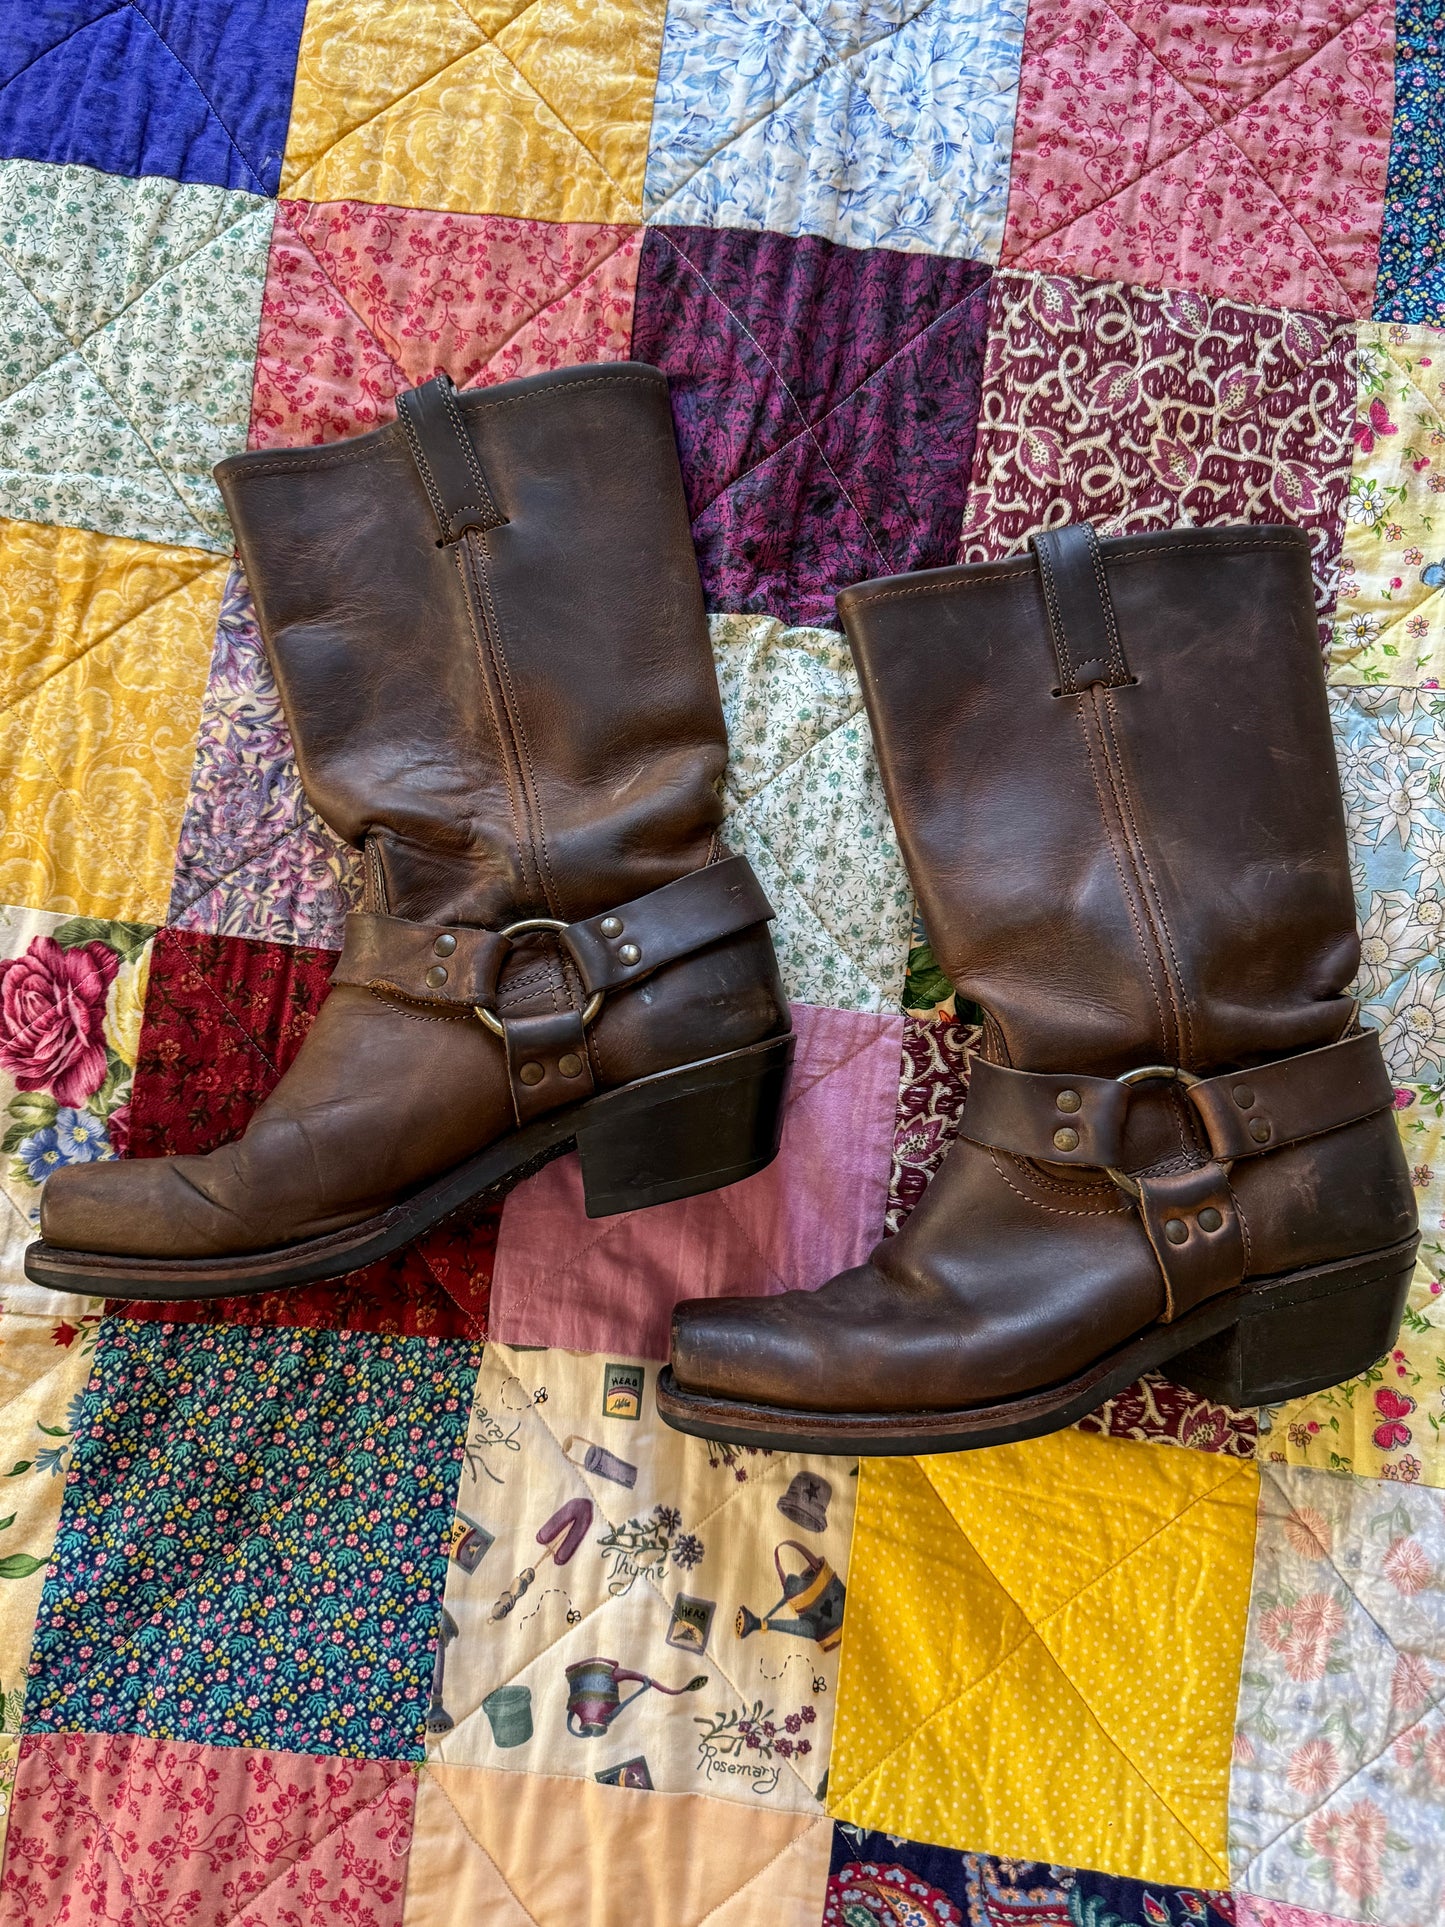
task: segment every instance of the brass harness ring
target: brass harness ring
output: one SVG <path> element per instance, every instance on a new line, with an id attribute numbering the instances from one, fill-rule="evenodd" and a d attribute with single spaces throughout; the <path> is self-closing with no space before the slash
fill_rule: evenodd
<path id="1" fill-rule="evenodd" d="M 531 918 L 517 922 L 496 933 L 505 940 L 532 931 L 562 931 L 570 926 L 563 920 L 547 918 Z M 477 1005 L 472 1008 L 484 1025 L 498 1037 L 505 1038 L 504 1022 L 487 1008 Z M 581 1022 L 584 1029 L 591 1025 L 601 1009 L 605 993 L 598 991 L 592 994 L 582 1013 Z"/>
<path id="2" fill-rule="evenodd" d="M 1180 1083 L 1187 1089 L 1202 1082 L 1200 1076 L 1177 1067 L 1156 1065 L 1149 1065 L 1137 1068 L 1116 1078 L 1116 1082 L 1128 1086 L 1149 1081 L 1171 1081 Z M 1137 1201 L 1141 1196 L 1140 1186 L 1135 1178 L 1128 1173 L 1113 1167 L 1104 1167 L 1107 1176 L 1130 1197 Z"/>

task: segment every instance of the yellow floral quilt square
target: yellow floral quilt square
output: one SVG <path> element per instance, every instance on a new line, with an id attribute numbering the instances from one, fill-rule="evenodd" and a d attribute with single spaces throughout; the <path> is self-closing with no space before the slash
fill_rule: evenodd
<path id="1" fill-rule="evenodd" d="M 1331 679 L 1334 683 L 1437 687 L 1445 681 L 1445 332 L 1390 323 L 1362 323 L 1359 328 L 1355 448 L 1346 506 L 1346 525 L 1331 650 Z"/>
<path id="2" fill-rule="evenodd" d="M 666 0 L 420 0 L 400 11 L 387 0 L 311 0 L 303 33 L 282 183 L 283 193 L 316 201 L 349 200 L 567 222 L 640 222 L 647 145 Z"/>
<path id="3" fill-rule="evenodd" d="M 865 1461 L 860 1484 L 831 1773 L 830 1812 L 856 1825 L 962 1849 L 1191 1887 L 1227 1885 L 1226 1825 L 1230 1745 L 1252 1565 L 1258 1473 L 1250 1463 L 1067 1432 L 1017 1446 L 916 1460 Z"/>
<path id="4" fill-rule="evenodd" d="M 0 522 L 0 764 L 7 776 L 0 802 L 0 901 L 27 908 L 152 924 L 165 918 L 177 840 L 192 769 L 199 714 L 228 563 L 211 553 L 32 523 Z"/>

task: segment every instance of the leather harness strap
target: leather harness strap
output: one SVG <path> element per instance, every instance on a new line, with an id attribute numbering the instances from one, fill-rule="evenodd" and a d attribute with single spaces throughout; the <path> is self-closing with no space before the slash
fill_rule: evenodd
<path id="1" fill-rule="evenodd" d="M 584 1035 L 605 994 L 637 983 L 662 967 L 773 918 L 775 914 L 746 857 L 734 855 L 680 878 L 614 910 L 570 924 L 532 918 L 498 932 L 460 924 L 429 925 L 371 912 L 353 912 L 347 917 L 343 949 L 330 981 L 396 994 L 414 1003 L 472 1010 L 504 1039 L 519 1125 L 548 1109 L 589 1095 L 595 1087 Z M 588 1001 L 585 1011 L 502 1017 L 496 1011 L 500 978 L 515 935 L 537 928 L 552 930 L 575 965 Z"/>
<path id="2" fill-rule="evenodd" d="M 1133 1197 L 1165 1281 L 1165 1321 L 1242 1282 L 1246 1262 L 1242 1227 L 1227 1176 L 1232 1163 L 1364 1120 L 1392 1106 L 1394 1092 L 1375 1031 L 1364 1030 L 1328 1046 L 1204 1080 L 1168 1067 L 1148 1067 L 1118 1080 L 1053 1073 L 1028 1073 L 975 1058 L 960 1132 L 975 1143 L 1049 1165 L 1102 1169 Z M 1155 1077 L 1179 1081 L 1205 1130 L 1212 1155 L 1193 1170 L 1133 1176 L 1123 1170 L 1123 1141 L 1131 1088 Z"/>
<path id="3" fill-rule="evenodd" d="M 443 372 L 426 383 L 397 395 L 398 416 L 411 454 L 440 527 L 442 545 L 454 543 L 470 528 L 484 532 L 501 525 L 508 519 L 498 511 L 457 402 L 454 384 Z"/>

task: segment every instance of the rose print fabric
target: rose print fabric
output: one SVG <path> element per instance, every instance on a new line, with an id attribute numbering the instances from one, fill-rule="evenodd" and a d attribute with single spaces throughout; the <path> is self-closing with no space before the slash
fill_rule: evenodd
<path id="1" fill-rule="evenodd" d="M 520 1349 L 488 1345 L 466 1438 L 427 1731 L 430 1760 L 738 1801 L 752 1810 L 819 1813 L 828 1766 L 855 1484 L 849 1460 L 780 1455 L 688 1438 L 663 1427 L 652 1402 L 657 1365 L 625 1357 Z"/>
<path id="2" fill-rule="evenodd" d="M 687 0 L 669 7 L 650 140 L 644 203 L 649 220 L 684 225 L 770 229 L 870 247 L 996 260 L 1002 235 L 1009 147 L 1025 11 L 1022 5 L 981 0 L 852 0 L 823 9 L 744 9 L 720 0 Z"/>
<path id="3" fill-rule="evenodd" d="M 1089 518 L 1102 534 L 1230 522 L 1289 522 L 1310 530 L 1321 614 L 1331 607 L 1347 480 L 1354 396 L 1352 328 L 1325 315 L 1236 306 L 1189 290 L 1161 291 L 1047 275 L 999 273 L 994 276 L 978 440 L 959 560 L 991 560 L 1016 552 L 1038 528 Z"/>
<path id="4" fill-rule="evenodd" d="M 1339 595 L 1331 641 L 1331 680 L 1336 683 L 1438 687 L 1445 675 L 1445 334 L 1398 325 L 1362 324 L 1357 335 L 1357 390 L 1353 462 L 1348 486 L 1344 546 L 1340 562 Z"/>
<path id="5" fill-rule="evenodd" d="M 1414 1927 L 1438 1918 L 1445 1900 L 1445 1873 L 1434 1847 L 1445 1819 L 1445 1720 L 1438 1703 L 1445 1644 L 1445 1507 L 1438 1492 L 1296 1468 L 1263 1468 L 1254 1579 L 1241 1684 L 1230 1798 L 1230 1858 L 1236 1886 L 1251 1894 L 1354 1920 L 1383 1920 Z"/>
<path id="6" fill-rule="evenodd" d="M 636 228 L 574 225 L 341 202 L 323 206 L 288 200 L 279 205 L 271 245 L 251 406 L 251 445 L 288 446 L 358 434 L 392 419 L 394 394 L 444 369 L 459 386 L 484 385 L 574 363 L 626 358 L 641 238 Z"/>
<path id="7" fill-rule="evenodd" d="M 291 1927 L 295 1922 L 344 1920 L 358 1927 L 399 1927 L 415 1790 L 414 1773 L 400 1762 L 315 1757 L 275 1750 L 250 1751 L 121 1735 L 32 1735 L 23 1744 L 14 1798 L 6 1881 L 0 1892 L 0 1920 L 7 1927 L 62 1927 L 125 1919 L 184 1920 L 196 1927 L 228 1927 L 239 1919 L 267 1927 Z"/>
<path id="8" fill-rule="evenodd" d="M 1397 0 L 1394 116 L 1376 298 L 1375 314 L 1383 319 L 1445 326 L 1445 253 L 1440 238 L 1441 197 L 1445 187 L 1445 37 L 1434 0 Z"/>
<path id="9" fill-rule="evenodd" d="M 649 228 L 639 273 L 633 355 L 667 372 L 699 563 L 711 608 L 765 614 L 789 623 L 836 626 L 834 593 L 862 578 L 951 561 L 969 473 L 987 303 L 988 273 L 975 263 L 725 229 Z"/>
<path id="10" fill-rule="evenodd" d="M 27 1732 L 131 1732 L 221 1746 L 280 1747 L 365 1759 L 418 1758 L 443 1568 L 442 1548 L 479 1354 L 467 1343 L 340 1333 L 150 1324 L 110 1319 L 99 1340 L 95 1375 L 77 1416 L 71 1467 L 54 1555 L 38 1617 L 26 1707 Z"/>
<path id="11" fill-rule="evenodd" d="M 1390 127 L 1392 0 L 1285 0 L 1285 4 L 1194 4 L 1189 0 L 1064 0 L 1031 13 L 1020 84 L 1004 260 L 1011 265 L 1349 315 L 1367 314 L 1374 285 Z"/>

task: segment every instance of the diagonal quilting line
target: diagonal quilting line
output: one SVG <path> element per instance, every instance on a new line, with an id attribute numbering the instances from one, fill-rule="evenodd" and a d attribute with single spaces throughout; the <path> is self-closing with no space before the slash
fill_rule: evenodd
<path id="1" fill-rule="evenodd" d="M 333 1838 L 349 1829 L 358 1819 L 390 1800 L 404 1777 L 414 1777 L 416 1768 L 408 1761 L 379 1793 L 359 1803 L 318 1836 L 305 1835 L 302 1840 L 290 1842 L 303 1849 L 295 1859 L 278 1868 L 260 1888 L 248 1893 L 236 1911 L 217 1918 L 214 1927 L 236 1927 L 236 1923 L 254 1919 L 260 1902 L 280 1881 L 301 1872 Z M 348 1900 L 355 1897 L 355 1889 L 360 1884 L 355 1872 L 350 1871 Z M 370 1764 L 384 1765 L 390 1763 L 378 1761 Z M 193 1845 L 190 1850 L 193 1856 L 196 1850 Z"/>
<path id="2" fill-rule="evenodd" d="M 304 835 L 315 841 L 315 832 L 306 824 L 285 826 L 260 844 L 253 847 L 234 864 L 200 880 L 199 887 L 172 911 L 168 909 L 166 921 L 175 927 L 178 918 L 184 916 L 206 897 L 236 876 L 243 873 L 270 855 L 273 850 Z M 336 950 L 336 945 L 313 943 L 308 946 Z M 205 934 L 237 934 L 233 933 L 214 932 Z"/>
<path id="3" fill-rule="evenodd" d="M 1412 371 L 1400 361 L 1397 355 L 1392 353 L 1387 344 L 1386 349 L 1387 358 L 1396 377 L 1407 385 L 1436 421 L 1445 427 L 1445 415 L 1440 404 L 1419 382 Z M 1359 401 L 1357 396 L 1357 419 Z M 1445 390 L 1441 397 L 1445 400 Z"/>
<path id="4" fill-rule="evenodd" d="M 280 1077 L 281 1073 L 256 1036 L 244 1024 L 239 1015 L 196 966 L 185 947 L 174 940 L 178 934 L 169 929 L 161 929 L 156 940 L 157 949 L 163 942 L 179 955 L 185 973 L 195 985 L 201 989 L 222 1014 L 225 1019 L 275 1076 Z"/>
<path id="5" fill-rule="evenodd" d="M 792 878 L 791 867 L 779 857 L 768 836 L 757 824 L 750 821 L 748 826 L 751 833 L 767 852 L 783 877 L 790 892 L 812 917 L 833 949 L 843 955 L 854 968 L 870 990 L 875 991 L 879 988 L 872 976 L 867 963 L 853 952 L 838 933 L 834 931 L 815 904 L 811 896 Z M 900 964 L 906 961 L 900 956 Z"/>
<path id="6" fill-rule="evenodd" d="M 457 0 L 450 3 L 478 36 L 478 43 L 455 56 L 347 129 L 319 153 L 288 187 L 288 192 L 298 199 L 297 191 L 330 152 L 431 84 L 451 69 L 472 58 L 486 46 L 511 68 L 521 83 L 546 109 L 607 182 L 629 205 L 633 199 L 607 171 L 598 158 L 555 107 L 491 36 L 487 34 Z M 527 4 L 507 21 L 502 31 L 513 27 L 542 0 L 527 0 Z"/>
<path id="7" fill-rule="evenodd" d="M 1373 649 L 1394 630 L 1419 613 L 1429 604 L 1441 596 L 1445 591 L 1435 589 L 1429 591 L 1418 601 L 1402 606 L 1385 620 L 1368 645 L 1356 645 L 1362 649 Z M 1334 688 L 1360 687 L 1360 685 L 1332 684 Z M 1387 684 L 1370 686 L 1396 686 Z"/>
<path id="8" fill-rule="evenodd" d="M 231 130 L 199 79 L 176 50 L 169 43 L 141 7 L 138 0 L 127 0 L 128 9 L 137 15 L 176 65 L 180 68 L 202 99 L 206 107 L 246 172 L 256 184 L 256 191 L 263 196 L 268 191 L 237 142 Z"/>
<path id="9" fill-rule="evenodd" d="M 816 87 L 826 74 L 858 60 L 924 17 L 936 0 L 923 0 L 917 11 L 847 53 L 824 61 L 820 67 L 704 154 L 702 158 L 646 216 L 650 225 L 712 161 L 805 92 Z M 826 38 L 816 23 L 795 0 L 789 1 L 811 30 Z M 650 165 L 652 154 L 666 151 L 664 146 L 649 149 L 647 160 Z"/>
<path id="10" fill-rule="evenodd" d="M 1264 178 L 1255 160 L 1244 148 L 1234 132 L 1232 122 L 1219 128 L 1220 135 L 1229 142 L 1278 207 L 1283 211 L 1291 227 L 1304 239 L 1316 261 L 1336 288 L 1341 299 L 1341 311 L 1348 315 L 1352 299 L 1330 263 L 1324 256 L 1318 243 L 1305 227 L 1302 221 L 1284 201 L 1273 185 Z"/>
<path id="11" fill-rule="evenodd" d="M 584 288 L 624 248 L 638 230 L 617 226 L 618 238 L 612 247 L 574 280 L 565 284 L 554 293 L 550 293 L 540 306 L 511 328 L 488 352 L 487 364 L 491 363 L 525 329 L 556 308 L 569 297 Z"/>
<path id="12" fill-rule="evenodd" d="M 220 559 L 211 552 L 205 552 L 205 561 L 188 579 L 169 588 L 89 641 L 73 656 L 49 671 L 36 682 L 0 703 L 0 719 L 34 701 L 50 682 L 69 673 L 97 649 L 121 636 L 126 628 L 148 616 L 168 600 L 189 590 L 205 575 L 221 566 Z M 105 538 L 119 540 L 128 538 Z"/>
<path id="13" fill-rule="evenodd" d="M 862 514 L 807 422 L 807 417 L 787 381 L 745 322 L 723 298 L 697 265 L 677 244 L 666 227 L 654 229 L 701 283 L 711 297 L 738 328 L 757 351 L 801 421 L 821 461 L 830 474 L 886 570 L 890 565 L 889 558 L 879 543 L 868 521 Z"/>
<path id="14" fill-rule="evenodd" d="M 832 1821 L 824 1815 L 811 1820 L 807 1826 L 788 1841 L 761 1866 L 743 1880 L 740 1885 L 721 1898 L 702 1916 L 694 1923 L 692 1927 L 707 1927 L 707 1923 L 713 1921 L 722 1909 L 729 1906 L 750 1887 L 763 1878 L 788 1854 L 820 1827 L 827 1827 L 831 1836 Z"/>
<path id="15" fill-rule="evenodd" d="M 133 1859 L 117 1849 L 109 1821 L 104 1818 L 77 1781 L 67 1771 L 65 1778 L 67 1785 L 58 1795 L 70 1811 L 79 1807 L 93 1824 L 95 1839 L 92 1854 L 98 1849 L 113 1860 L 119 1874 L 126 1900 L 133 1910 L 137 1927 L 167 1927 L 165 1916 L 151 1913 L 149 1904 L 136 1892 L 132 1870 Z M 53 1763 L 51 1772 L 47 1777 L 52 1793 L 59 1773 L 58 1763 Z M 33 1739 L 65 1736 L 33 1734 L 24 1736 Z M 74 1799 L 66 1800 L 67 1791 Z"/>
<path id="16" fill-rule="evenodd" d="M 747 807 L 763 796 L 769 787 L 789 771 L 804 761 L 833 737 L 853 723 L 865 711 L 860 689 L 854 705 L 838 723 L 831 725 L 799 751 L 768 771 L 754 789 L 744 791 L 725 781 L 725 786 L 737 809 Z M 817 660 L 812 651 L 805 651 L 813 661 Z"/>
<path id="17" fill-rule="evenodd" d="M 1176 92 L 1208 120 L 1212 130 L 1226 134 L 1237 151 L 1241 153 L 1255 179 L 1307 241 L 1324 270 L 1340 285 L 1312 238 L 1228 130 L 1229 122 L 1268 99 L 1269 94 L 1319 55 L 1356 21 L 1352 20 L 1269 82 L 1259 95 L 1243 102 L 1221 121 L 1189 91 L 1133 27 L 1105 0 L 1114 19 L 1136 42 L 1157 72 L 1164 76 Z M 1067 217 L 1040 235 L 1029 237 L 1021 253 L 1000 264 L 1009 267 L 1027 266 L 1029 258 L 1037 248 L 1108 205 L 1197 146 L 1204 134 L 1196 132 L 1137 174 L 1088 205 L 1071 211 Z M 1380 0 L 1365 0 L 1357 19 Z"/>
<path id="18" fill-rule="evenodd" d="M 1321 1797 L 1308 1813 L 1289 1821 L 1244 1862 L 1245 1871 L 1280 1841 L 1334 1801 L 1342 1791 L 1377 1762 L 1402 1735 L 1421 1722 L 1425 1713 L 1445 1709 L 1445 1685 L 1440 1691 L 1427 1697 L 1420 1710 L 1404 1721 L 1377 1750 Z M 1399 1655 L 1400 1647 L 1365 1602 L 1335 1559 L 1331 1548 L 1325 1554 L 1333 1572 L 1360 1612 L 1374 1628 L 1389 1649 Z M 1261 1461 L 1261 1470 L 1291 1513 L 1295 1510 L 1294 1502 L 1277 1475 L 1270 1468 L 1268 1461 Z"/>
<path id="19" fill-rule="evenodd" d="M 446 1801 L 465 1835 L 482 1854 L 494 1871 L 509 1897 L 513 1900 L 530 1927 L 544 1927 L 525 1905 L 495 1858 L 481 1839 L 474 1833 L 452 1797 L 444 1779 L 436 1774 L 429 1765 L 422 1769 L 430 1782 Z"/>
<path id="20" fill-rule="evenodd" d="M 20 67 L 0 80 L 0 93 L 4 92 L 9 86 L 20 79 L 34 67 L 75 39 L 89 27 L 96 25 L 102 20 L 125 9 L 129 0 L 113 0 L 113 4 L 102 6 L 101 10 L 89 19 L 68 30 L 57 40 L 35 54 Z"/>
<path id="21" fill-rule="evenodd" d="M 1018 1641 L 977 1679 L 946 1700 L 870 1766 L 845 1792 L 851 1792 L 866 1779 L 872 1779 L 904 1747 L 910 1745 L 928 1726 L 986 1684 L 1031 1639 L 1037 1639 L 1042 1650 L 1094 1718 L 1077 1686 L 1070 1680 L 1041 1639 L 1041 1627 L 1082 1598 L 1087 1591 L 1128 1562 L 1135 1554 L 1182 1520 L 1193 1507 L 1217 1496 L 1228 1482 L 1246 1472 L 1253 1461 L 1232 1461 L 1227 1471 L 1207 1491 L 1197 1494 L 1181 1509 L 1086 1582 L 1057 1606 L 1035 1621 L 1013 1597 L 990 1564 L 964 1530 L 929 1473 L 926 1460 L 914 1461 L 959 1536 L 969 1547 L 999 1594 L 1017 1610 L 1027 1629 Z M 1104 1731 L 1110 1745 L 1118 1744 Z"/>
<path id="22" fill-rule="evenodd" d="M 881 363 L 814 421 L 806 421 L 804 426 L 741 473 L 722 485 L 692 518 L 694 522 L 700 521 L 714 503 L 805 436 L 812 436 L 829 422 L 832 417 L 862 394 L 902 356 L 909 353 L 943 322 L 961 308 L 966 308 L 981 296 L 987 302 L 990 276 L 965 294 L 952 301 L 936 316 L 891 352 Z M 910 505 L 909 511 L 917 531 L 918 524 Z"/>
<path id="23" fill-rule="evenodd" d="M 320 279 L 328 287 L 389 365 L 400 391 L 410 385 L 407 374 L 391 351 L 381 340 L 371 319 L 363 315 L 340 285 L 309 238 L 291 219 L 291 210 L 298 205 L 309 207 L 314 204 L 294 201 L 279 201 L 271 245 L 274 250 L 277 231 L 284 226 L 287 240 L 304 252 L 313 265 Z"/>

